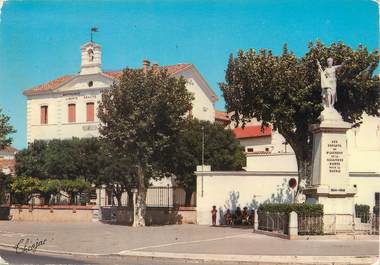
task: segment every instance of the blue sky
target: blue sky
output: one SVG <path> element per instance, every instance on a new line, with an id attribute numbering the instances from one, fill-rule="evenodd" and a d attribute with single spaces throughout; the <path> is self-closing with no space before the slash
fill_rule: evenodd
<path id="1" fill-rule="evenodd" d="M 236 53 L 237 49 L 260 48 L 268 48 L 276 52 L 281 51 L 283 43 L 287 42 L 290 49 L 300 56 L 306 51 L 308 41 L 319 39 L 326 44 L 338 41 L 342 41 L 355 48 L 360 42 L 372 50 L 379 46 L 379 19 L 377 3 L 370 0 L 320 0 L 316 1 L 296 0 L 208 1 L 204 0 L 194 1 L 155 0 L 149 1 L 97 1 L 93 0 L 73 1 L 6 1 L 2 9 L 0 28 L 0 106 L 6 114 L 11 115 L 11 122 L 18 130 L 14 137 L 14 145 L 19 148 L 26 147 L 26 98 L 21 94 L 23 90 L 66 74 L 76 73 L 79 69 L 80 59 L 80 45 L 89 40 L 89 27 L 97 26 L 100 32 L 96 33 L 95 40 L 103 46 L 103 69 L 108 70 L 120 69 L 126 66 L 133 67 L 141 66 L 142 60 L 147 58 L 162 65 L 189 62 L 194 63 L 221 99 L 216 105 L 217 109 L 224 109 L 224 102 L 217 84 L 223 81 L 228 57 L 231 52 Z"/>

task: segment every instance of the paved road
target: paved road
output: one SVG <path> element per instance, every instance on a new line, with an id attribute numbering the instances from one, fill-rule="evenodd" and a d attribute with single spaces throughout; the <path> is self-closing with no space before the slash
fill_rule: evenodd
<path id="1" fill-rule="evenodd" d="M 76 257 L 60 256 L 52 255 L 30 254 L 17 254 L 13 251 L 1 250 L 0 248 L 0 255 L 9 265 L 18 264 L 41 264 L 45 265 L 50 264 L 63 264 L 67 265 L 71 264 L 86 265 L 98 265 L 110 265 L 108 264 L 117 265 L 183 265 L 200 264 L 199 261 L 164 259 L 138 258 L 120 257 Z M 201 262 L 202 264 L 213 265 L 223 264 L 224 265 L 234 265 L 237 263 L 225 262 Z M 238 264 L 251 264 L 249 263 L 243 263 Z"/>
<path id="2" fill-rule="evenodd" d="M 379 254 L 379 242 L 375 240 L 298 240 L 292 241 L 256 234 L 250 229 L 244 229 L 225 227 L 214 227 L 194 225 L 181 225 L 135 228 L 124 226 L 110 225 L 98 223 L 82 224 L 15 222 L 0 221 L 0 244 L 8 244 L 14 246 L 21 240 L 40 241 L 46 239 L 46 243 L 38 248 L 47 250 L 96 254 L 111 254 L 122 253 L 126 251 L 151 252 L 187 253 L 206 254 L 243 255 L 275 255 L 286 256 L 290 255 L 301 256 L 362 256 Z"/>

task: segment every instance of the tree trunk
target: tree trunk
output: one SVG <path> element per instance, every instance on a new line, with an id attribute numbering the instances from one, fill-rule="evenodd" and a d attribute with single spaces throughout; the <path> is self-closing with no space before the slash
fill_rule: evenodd
<path id="1" fill-rule="evenodd" d="M 311 163 L 312 163 L 310 159 L 300 157 L 296 155 L 297 160 L 298 174 L 298 181 L 297 192 L 296 190 L 294 201 L 300 203 L 304 202 L 305 200 L 305 196 L 303 196 L 303 191 L 305 187 L 305 183 L 307 186 L 310 182 L 311 174 Z"/>
<path id="2" fill-rule="evenodd" d="M 138 184 L 138 188 L 134 209 L 134 218 L 133 227 L 144 227 L 145 225 L 146 202 L 146 197 L 147 191 L 146 191 L 144 175 L 143 169 L 139 166 L 137 170 Z"/>
<path id="3" fill-rule="evenodd" d="M 185 190 L 185 206 L 187 207 L 191 206 L 191 202 L 193 191 L 191 190 Z"/>
<path id="4" fill-rule="evenodd" d="M 133 209 L 134 202 L 133 201 L 133 191 L 132 193 L 131 189 L 127 189 L 128 199 L 128 208 Z"/>

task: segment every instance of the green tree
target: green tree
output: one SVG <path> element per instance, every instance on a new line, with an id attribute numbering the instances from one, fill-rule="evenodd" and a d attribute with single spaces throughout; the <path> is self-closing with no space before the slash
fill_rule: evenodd
<path id="1" fill-rule="evenodd" d="M 9 123 L 10 119 L 9 116 L 6 115 L 2 113 L 2 109 L 0 107 L 0 150 L 1 150 L 8 146 L 12 143 L 12 139 L 10 136 L 10 134 L 12 134 L 16 132 L 14 128 Z"/>
<path id="2" fill-rule="evenodd" d="M 189 206 L 191 201 L 191 197 L 196 187 L 196 177 L 194 173 L 196 166 L 202 164 L 202 143 L 203 131 L 205 139 L 204 160 L 206 165 L 211 165 L 213 170 L 241 170 L 245 162 L 245 157 L 243 149 L 231 130 L 227 129 L 220 125 L 194 119 L 189 119 L 185 124 L 177 140 L 176 149 L 173 157 L 175 168 L 173 173 L 175 174 L 177 183 L 184 188 L 186 194 L 185 199 L 185 205 Z"/>
<path id="3" fill-rule="evenodd" d="M 40 179 L 30 177 L 18 176 L 19 177 L 12 178 L 12 180 L 10 186 L 11 197 L 14 203 L 19 204 L 28 204 L 28 203 L 33 197 L 35 193 L 39 192 L 40 183 Z"/>
<path id="4" fill-rule="evenodd" d="M 81 177 L 78 164 L 79 158 L 79 148 L 80 143 L 79 139 L 67 139 L 63 140 L 55 139 L 48 142 L 46 153 L 41 155 L 45 158 L 43 167 L 50 178 L 63 179 L 76 179 Z"/>
<path id="5" fill-rule="evenodd" d="M 149 179 L 162 177 L 166 172 L 170 172 L 169 158 L 174 149 L 173 144 L 182 124 L 185 113 L 190 109 L 192 97 L 185 87 L 186 81 L 182 78 L 171 77 L 167 72 L 162 70 L 156 71 L 151 70 L 146 73 L 142 70 L 125 69 L 119 81 L 114 84 L 110 89 L 102 94 L 102 101 L 99 106 L 99 111 L 98 115 L 102 124 L 100 131 L 102 138 L 122 157 L 128 157 L 138 191 L 136 203 L 136 214 L 134 218 L 134 226 L 145 226 L 146 195 Z"/>
<path id="6" fill-rule="evenodd" d="M 17 176 L 28 176 L 35 177 L 43 179 L 48 177 L 49 175 L 47 171 L 45 166 L 47 158 L 47 150 L 48 146 L 46 141 L 37 140 L 27 146 L 28 148 L 22 150 L 17 153 L 15 157 L 16 162 L 15 167 L 15 172 Z"/>
<path id="7" fill-rule="evenodd" d="M 297 161 L 299 178 L 308 180 L 311 174 L 312 136 L 308 129 L 309 124 L 318 123 L 318 117 L 323 109 L 321 97 L 320 77 L 316 63 L 318 59 L 325 68 L 327 57 L 332 57 L 337 65 L 345 62 L 343 67 L 339 70 L 337 89 L 338 101 L 335 107 L 342 115 L 344 120 L 358 126 L 361 121 L 363 112 L 372 115 L 379 116 L 380 103 L 379 98 L 379 77 L 373 75 L 379 60 L 379 53 L 376 51 L 369 53 L 366 47 L 360 46 L 355 50 L 342 43 L 335 43 L 328 47 L 318 41 L 314 44 L 309 42 L 309 50 L 303 57 L 299 58 L 293 53 L 288 51 L 287 45 L 284 45 L 283 53 L 278 56 L 273 55 L 271 51 L 263 49 L 257 52 L 251 49 L 245 52 L 240 50 L 235 58 L 231 55 L 228 64 L 226 75 L 226 83 L 220 84 L 226 103 L 227 110 L 234 113 L 232 119 L 243 124 L 254 117 L 264 125 L 271 123 L 293 148 Z"/>
<path id="8" fill-rule="evenodd" d="M 83 193 L 87 193 L 91 191 L 91 184 L 88 182 L 82 179 L 74 179 L 76 180 L 68 179 L 62 179 L 64 180 L 60 180 L 60 184 L 61 190 L 67 193 L 68 195 L 70 205 L 71 204 L 75 204 L 77 195 L 79 195 Z"/>
<path id="9" fill-rule="evenodd" d="M 11 175 L 5 174 L 4 173 L 0 171 L 0 205 L 7 203 L 6 197 L 6 193 L 9 192 L 11 180 Z"/>
<path id="10" fill-rule="evenodd" d="M 127 155 L 122 156 L 118 153 L 113 151 L 109 146 L 103 145 L 101 149 L 102 158 L 101 163 L 101 168 L 100 173 L 95 181 L 96 185 L 103 184 L 112 189 L 112 195 L 116 198 L 118 206 L 122 206 L 122 203 L 121 199 L 124 192 L 128 192 L 128 207 L 133 207 L 133 194 L 131 189 L 134 185 L 135 181 L 135 171 L 131 160 L 131 156 Z"/>
<path id="11" fill-rule="evenodd" d="M 62 188 L 61 181 L 57 179 L 44 179 L 40 181 L 38 189 L 38 190 L 43 199 L 43 203 L 45 204 L 49 204 L 50 200 L 52 195 L 56 195 L 61 193 L 60 192 Z"/>
<path id="12" fill-rule="evenodd" d="M 83 139 L 75 138 L 72 140 L 74 145 L 74 154 L 76 166 L 75 165 L 77 175 L 84 178 L 85 181 L 95 182 L 98 178 L 104 165 L 104 154 L 102 153 L 101 144 L 98 138 L 93 137 L 91 138 L 81 138 Z"/>
<path id="13" fill-rule="evenodd" d="M 73 139 L 44 141 L 38 140 L 28 145 L 27 149 L 22 150 L 16 154 L 16 174 L 40 178 L 41 179 L 51 178 L 60 179 L 70 179 L 83 178 L 90 181 L 95 180 L 100 173 L 101 165 L 100 141 L 96 138 L 86 138 L 82 139 L 74 138 Z"/>

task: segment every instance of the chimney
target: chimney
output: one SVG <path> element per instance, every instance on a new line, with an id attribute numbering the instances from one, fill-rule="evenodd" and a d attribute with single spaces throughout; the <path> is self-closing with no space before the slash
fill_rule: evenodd
<path id="1" fill-rule="evenodd" d="M 159 66 L 157 62 L 154 62 L 152 65 L 152 69 L 155 73 L 158 69 L 158 65 Z"/>
<path id="2" fill-rule="evenodd" d="M 148 70 L 150 65 L 150 61 L 146 59 L 144 59 L 143 64 L 143 70 L 145 74 Z"/>

